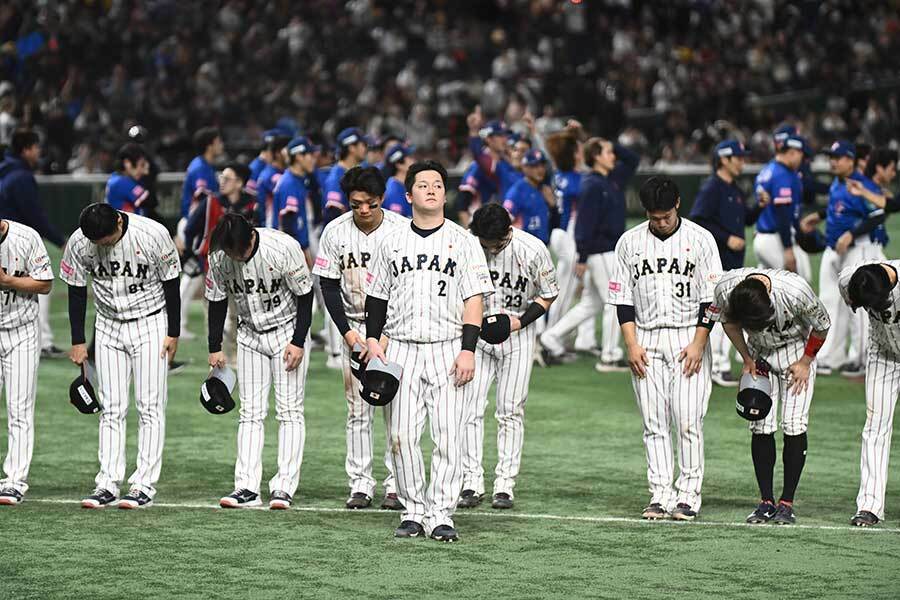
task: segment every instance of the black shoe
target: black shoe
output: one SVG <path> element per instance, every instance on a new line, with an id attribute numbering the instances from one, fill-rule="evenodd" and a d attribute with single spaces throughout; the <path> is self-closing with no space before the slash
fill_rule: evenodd
<path id="1" fill-rule="evenodd" d="M 282 491 L 274 491 L 270 493 L 269 508 L 271 510 L 285 510 L 289 509 L 292 503 L 292 499 L 290 495 Z"/>
<path id="2" fill-rule="evenodd" d="M 12 506 L 17 505 L 23 501 L 23 494 L 17 490 L 11 487 L 8 487 L 0 490 L 0 505 L 7 505 Z"/>
<path id="3" fill-rule="evenodd" d="M 411 538 L 423 536 L 425 534 L 423 526 L 415 521 L 408 520 L 402 522 L 398 528 L 394 531 L 394 536 L 400 538 Z"/>
<path id="4" fill-rule="evenodd" d="M 458 508 L 473 508 L 480 504 L 482 500 L 482 494 L 477 494 L 474 490 L 466 489 L 462 491 L 458 504 Z"/>
<path id="5" fill-rule="evenodd" d="M 128 494 L 122 497 L 118 504 L 118 508 L 128 510 L 132 509 L 149 508 L 152 504 L 152 499 L 147 494 L 140 490 L 136 489 L 131 489 Z"/>
<path id="6" fill-rule="evenodd" d="M 66 356 L 68 354 L 63 350 L 55 345 L 51 345 L 51 346 L 41 349 L 40 354 L 41 358 L 61 358 Z"/>
<path id="7" fill-rule="evenodd" d="M 397 493 L 389 493 L 385 495 L 380 507 L 385 510 L 392 510 L 397 511 L 402 510 L 405 508 L 402 502 L 398 498 Z"/>
<path id="8" fill-rule="evenodd" d="M 790 525 L 795 524 L 796 518 L 792 506 L 783 502 L 779 502 L 776 512 L 772 520 L 773 523 L 777 525 Z"/>
<path id="9" fill-rule="evenodd" d="M 865 366 L 854 362 L 848 362 L 840 367 L 840 374 L 845 377 L 850 378 L 859 378 L 865 376 Z"/>
<path id="10" fill-rule="evenodd" d="M 869 511 L 858 511 L 851 519 L 850 521 L 853 526 L 862 527 L 869 527 L 874 526 L 880 523 L 880 519 L 873 513 Z"/>
<path id="11" fill-rule="evenodd" d="M 513 508 L 513 500 L 508 493 L 495 493 L 492 498 L 492 508 L 497 509 L 509 509 Z"/>
<path id="12" fill-rule="evenodd" d="M 368 508 L 371 504 L 371 497 L 361 492 L 354 492 L 348 499 L 345 504 L 346 508 L 351 510 Z"/>
<path id="13" fill-rule="evenodd" d="M 600 373 L 621 372 L 630 372 L 630 363 L 624 359 L 620 359 L 615 361 L 606 361 L 600 360 L 595 365 L 595 370 Z"/>
<path id="14" fill-rule="evenodd" d="M 459 537 L 456 531 L 452 526 L 446 525 L 440 525 L 433 529 L 431 534 L 431 538 L 437 541 L 446 542 L 453 542 L 458 541 Z"/>
<path id="15" fill-rule="evenodd" d="M 735 376 L 729 371 L 724 371 L 720 373 L 713 373 L 711 377 L 713 383 L 722 387 L 737 387 L 739 384 L 739 378 Z"/>
<path id="16" fill-rule="evenodd" d="M 91 509 L 101 509 L 111 504 L 116 501 L 116 496 L 107 490 L 102 488 L 97 488 L 91 495 L 82 499 L 81 504 L 82 508 Z"/>
<path id="17" fill-rule="evenodd" d="M 766 501 L 762 501 L 753 512 L 746 519 L 747 524 L 764 524 L 769 522 L 775 516 L 777 509 L 773 502 Z"/>
<path id="18" fill-rule="evenodd" d="M 671 514 L 673 520 L 684 521 L 691 521 L 695 519 L 697 515 L 697 512 L 693 510 L 691 506 L 685 503 L 678 503 Z"/>
<path id="19" fill-rule="evenodd" d="M 173 361 L 169 362 L 168 369 L 168 374 L 174 374 L 179 372 L 185 368 L 186 364 L 185 362 Z"/>
<path id="20" fill-rule="evenodd" d="M 261 506 L 262 502 L 259 497 L 259 494 L 253 492 L 247 489 L 236 490 L 229 495 L 221 498 L 219 503 L 222 508 L 240 508 L 257 506 Z"/>
<path id="21" fill-rule="evenodd" d="M 660 503 L 650 503 L 642 512 L 642 518 L 648 520 L 658 520 L 666 518 L 668 515 L 667 511 L 664 509 Z"/>
<path id="22" fill-rule="evenodd" d="M 563 355 L 558 356 L 554 355 L 544 348 L 540 352 L 541 359 L 544 366 L 549 367 L 565 364 L 563 359 Z"/>

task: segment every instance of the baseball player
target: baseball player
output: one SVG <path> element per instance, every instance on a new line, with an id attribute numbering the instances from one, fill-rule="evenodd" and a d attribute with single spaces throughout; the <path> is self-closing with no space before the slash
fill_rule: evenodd
<path id="1" fill-rule="evenodd" d="M 533 150 L 527 152 L 521 161 L 525 176 L 510 187 L 503 202 L 503 207 L 507 209 L 514 220 L 514 226 L 540 239 L 544 244 L 548 244 L 550 239 L 550 210 L 556 211 L 556 198 L 551 187 L 545 183 L 547 172 L 547 158 L 541 150 Z"/>
<path id="2" fill-rule="evenodd" d="M 399 214 L 410 219 L 412 215 L 411 204 L 407 201 L 404 183 L 406 174 L 409 168 L 414 162 L 412 155 L 413 148 L 402 144 L 396 144 L 388 148 L 385 154 L 385 166 L 383 171 L 388 178 L 384 198 L 383 208 Z"/>
<path id="3" fill-rule="evenodd" d="M 293 237 L 299 242 L 310 265 L 312 261 L 309 253 L 310 241 L 309 219 L 307 212 L 307 199 L 309 194 L 306 183 L 307 174 L 312 173 L 314 157 L 312 153 L 313 145 L 306 137 L 300 136 L 289 141 L 285 147 L 287 158 L 286 168 L 274 188 L 272 209 L 275 215 L 275 227 Z"/>
<path id="4" fill-rule="evenodd" d="M 509 214 L 499 204 L 493 203 L 481 208 L 476 212 L 470 225 L 471 232 L 478 237 L 487 259 L 487 264 L 496 292 L 485 299 L 484 314 L 488 317 L 499 314 L 509 315 L 511 333 L 508 339 L 497 345 L 479 339 L 475 358 L 476 374 L 467 391 L 472 395 L 472 412 L 467 423 L 463 443 L 463 488 L 458 505 L 462 508 L 473 507 L 480 503 L 485 488 L 483 462 L 484 415 L 492 382 L 497 381 L 496 416 L 498 423 L 497 443 L 498 457 L 493 488 L 492 507 L 498 509 L 512 508 L 514 499 L 513 492 L 520 465 L 524 438 L 524 411 L 527 398 L 536 340 L 534 323 L 543 316 L 559 293 L 555 269 L 546 246 L 536 238 L 518 229 L 513 229 Z"/>
<path id="5" fill-rule="evenodd" d="M 647 471 L 651 500 L 642 513 L 643 519 L 656 520 L 670 516 L 676 520 L 691 521 L 699 514 L 702 502 L 701 492 L 704 470 L 703 423 L 711 390 L 711 358 L 707 343 L 712 323 L 705 313 L 712 300 L 713 287 L 722 271 L 718 250 L 711 234 L 699 225 L 679 217 L 680 195 L 676 184 L 668 177 L 651 177 L 640 187 L 639 196 L 649 220 L 627 231 L 616 244 L 615 272 L 608 282 L 608 303 L 616 306 L 632 374 L 632 381 L 643 421 L 643 436 L 648 465 Z M 679 474 L 674 480 L 673 443 L 677 446 Z"/>
<path id="6" fill-rule="evenodd" d="M 894 410 L 900 390 L 900 288 L 897 284 L 900 261 L 871 261 L 844 269 L 840 274 L 839 285 L 842 298 L 854 311 L 863 307 L 869 320 L 869 349 L 866 368 L 866 391 L 867 419 L 862 434 L 862 447 L 860 465 L 861 479 L 857 502 L 857 512 L 851 519 L 852 525 L 864 527 L 876 525 L 883 519 Z"/>
<path id="7" fill-rule="evenodd" d="M 290 140 L 286 135 L 276 135 L 269 144 L 270 161 L 262 170 L 257 178 L 255 187 L 257 196 L 258 221 L 263 227 L 277 228 L 278 218 L 274 197 L 276 187 L 286 168 L 286 158 L 283 151 Z"/>
<path id="8" fill-rule="evenodd" d="M 70 358 L 77 366 L 87 361 L 84 329 L 87 299 L 87 279 L 90 274 L 97 314 L 95 324 L 95 354 L 101 407 L 98 452 L 100 465 L 94 492 L 82 500 L 82 507 L 93 509 L 107 506 L 116 500 L 125 471 L 126 418 L 130 383 L 134 378 L 135 404 L 139 414 L 137 468 L 128 480 L 131 489 L 118 503 L 122 509 L 146 508 L 152 504 L 161 467 L 164 440 L 168 364 L 176 354 L 180 325 L 180 304 L 178 282 L 181 269 L 177 250 L 164 226 L 148 218 L 117 211 L 105 202 L 86 206 L 79 217 L 80 228 L 69 238 L 60 266 L 61 278 L 68 286 L 68 301 L 72 343 Z"/>
<path id="9" fill-rule="evenodd" d="M 389 337 L 386 358 L 403 366 L 400 390 L 392 402 L 390 431 L 392 455 L 398 496 L 404 507 L 396 537 L 416 537 L 426 533 L 436 540 L 452 542 L 458 539 L 452 518 L 462 486 L 461 444 L 468 413 L 464 386 L 472 380 L 475 370 L 475 353 L 483 312 L 483 296 L 494 292 L 484 255 L 476 238 L 443 217 L 447 175 L 445 168 L 435 161 L 422 161 L 410 166 L 406 180 L 407 195 L 413 206 L 413 219 L 409 227 L 400 227 L 377 247 L 369 270 L 365 308 L 368 358 L 386 359 L 379 342 L 383 332 Z M 427 415 L 434 447 L 431 464 L 431 481 L 427 483 L 419 441 Z"/>
<path id="10" fill-rule="evenodd" d="M 277 136 L 286 135 L 279 129 L 271 129 L 263 132 L 261 149 L 256 157 L 252 160 L 248 166 L 250 170 L 250 178 L 248 181 L 248 191 L 255 196 L 256 193 L 256 183 L 263 169 L 271 162 L 272 156 L 270 145 Z"/>
<path id="11" fill-rule="evenodd" d="M 349 202 L 341 191 L 340 182 L 345 172 L 349 169 L 362 163 L 366 156 L 367 150 L 367 139 L 361 129 L 353 127 L 340 131 L 336 140 L 338 148 L 338 162 L 331 167 L 326 181 L 323 187 L 323 220 L 326 225 L 349 208 Z"/>
<path id="12" fill-rule="evenodd" d="M 485 123 L 479 107 L 476 107 L 475 111 L 466 118 L 469 129 L 469 149 L 480 170 L 493 184 L 494 192 L 498 194 L 498 198 L 506 198 L 507 193 L 512 185 L 522 178 L 522 173 L 517 170 L 508 159 L 508 140 L 511 133 L 504 121 L 494 120 Z M 492 197 L 481 195 L 481 202 L 489 202 Z"/>
<path id="13" fill-rule="evenodd" d="M 378 245 L 400 227 L 409 227 L 409 221 L 397 213 L 381 208 L 381 201 L 385 193 L 384 177 L 376 167 L 357 167 L 347 170 L 342 180 L 343 192 L 349 200 L 351 211 L 333 220 L 323 232 L 313 271 L 320 279 L 325 305 L 343 339 L 342 365 L 345 396 L 347 403 L 347 452 L 345 464 L 350 492 L 346 505 L 350 509 L 368 508 L 375 493 L 376 482 L 372 475 L 373 451 L 373 432 L 375 407 L 363 401 L 359 393 L 360 383 L 350 371 L 350 355 L 355 345 L 365 347 L 365 280 L 372 257 Z M 397 510 L 403 508 L 397 497 L 392 471 L 393 463 L 388 446 L 384 458 L 388 471 L 384 484 L 385 495 L 381 508 Z M 389 441 L 390 406 L 384 406 L 384 421 Z"/>
<path id="14" fill-rule="evenodd" d="M 143 214 L 143 203 L 149 198 L 149 191 L 142 187 L 138 182 L 149 170 L 149 164 L 146 153 L 140 145 L 133 143 L 127 143 L 119 151 L 118 158 L 120 170 L 112 174 L 107 182 L 105 194 L 105 200 L 117 210 L 130 213 Z"/>
<path id="15" fill-rule="evenodd" d="M 0 223 L 0 301 L 2 305 L 0 312 L 0 377 L 4 383 L 7 406 L 8 436 L 8 450 L 3 466 L 4 477 L 0 482 L 0 505 L 15 505 L 21 502 L 28 489 L 27 481 L 34 442 L 34 412 L 38 366 L 40 355 L 40 335 L 38 321 L 38 294 L 48 294 L 51 288 L 53 275 L 49 257 L 39 234 L 30 227 L 3 219 Z"/>
<path id="16" fill-rule="evenodd" d="M 743 373 L 757 374 L 757 360 L 768 364 L 773 406 L 767 418 L 749 423 L 752 434 L 751 451 L 761 499 L 757 507 L 747 518 L 748 523 L 794 524 L 795 520 L 793 505 L 795 492 L 806 460 L 808 417 L 816 375 L 815 358 L 824 342 L 831 324 L 826 308 L 801 276 L 784 270 L 744 268 L 728 271 L 716 285 L 714 302 L 708 313 L 712 320 L 721 322 L 736 351 L 743 360 Z M 784 486 L 779 502 L 775 504 L 773 489 L 773 472 L 776 459 L 775 435 L 779 422 L 783 431 Z"/>
<path id="17" fill-rule="evenodd" d="M 227 508 L 259 506 L 264 438 L 264 423 L 267 413 L 270 388 L 274 387 L 276 416 L 279 423 L 277 472 L 269 482 L 269 508 L 275 510 L 289 509 L 298 485 L 305 441 L 304 396 L 308 358 L 304 348 L 310 326 L 313 296 L 311 278 L 303 252 L 296 240 L 285 233 L 263 228 L 254 229 L 248 220 L 237 214 L 226 214 L 213 232 L 206 284 L 206 297 L 209 302 L 209 365 L 214 368 L 225 366 L 226 359 L 221 350 L 222 337 L 230 295 L 234 300 L 239 317 L 237 362 L 240 399 L 237 460 L 235 467 L 234 492 L 220 499 L 220 506 Z"/>

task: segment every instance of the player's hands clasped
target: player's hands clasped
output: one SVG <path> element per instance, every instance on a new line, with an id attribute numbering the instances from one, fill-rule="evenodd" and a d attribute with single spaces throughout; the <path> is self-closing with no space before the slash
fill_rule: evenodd
<path id="1" fill-rule="evenodd" d="M 678 358 L 679 362 L 681 362 L 683 367 L 683 374 L 688 377 L 698 373 L 701 367 L 705 345 L 692 342 L 681 351 Z"/>
<path id="2" fill-rule="evenodd" d="M 227 361 L 225 356 L 222 351 L 217 351 L 219 352 L 210 353 L 208 357 L 208 363 L 211 368 L 221 368 L 225 366 Z"/>
<path id="3" fill-rule="evenodd" d="M 450 376 L 455 376 L 455 383 L 456 387 L 462 387 L 474 379 L 475 365 L 475 360 L 474 353 L 468 350 L 462 350 L 457 356 L 454 362 L 454 365 L 450 372 Z"/>
<path id="4" fill-rule="evenodd" d="M 361 359 L 367 362 L 372 360 L 373 358 L 377 358 L 387 364 L 387 360 L 385 356 L 385 351 L 380 342 L 373 338 L 368 338 L 365 343 L 366 351 L 362 354 Z"/>
<path id="5" fill-rule="evenodd" d="M 292 372 L 298 367 L 304 356 L 304 348 L 292 344 L 288 344 L 283 357 L 285 365 L 285 370 L 288 372 Z"/>
<path id="6" fill-rule="evenodd" d="M 162 350 L 160 354 L 160 358 L 167 358 L 168 363 L 172 362 L 177 351 L 178 342 L 178 338 L 176 337 L 165 336 L 163 340 Z"/>
<path id="7" fill-rule="evenodd" d="M 799 394 L 807 389 L 811 369 L 810 364 L 805 358 L 802 358 L 794 363 L 787 370 L 789 390 L 794 394 Z"/>
<path id="8" fill-rule="evenodd" d="M 88 357 L 87 346 L 84 344 L 74 344 L 69 351 L 69 359 L 75 364 L 80 366 L 86 362 Z"/>
<path id="9" fill-rule="evenodd" d="M 635 344 L 627 346 L 626 351 L 628 356 L 628 360 L 633 374 L 640 378 L 646 377 L 646 369 L 645 367 L 649 365 L 649 360 L 644 348 L 638 344 Z"/>

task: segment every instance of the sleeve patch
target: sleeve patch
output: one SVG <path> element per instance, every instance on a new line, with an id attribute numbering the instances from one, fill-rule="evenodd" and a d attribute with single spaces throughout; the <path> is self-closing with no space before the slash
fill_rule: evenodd
<path id="1" fill-rule="evenodd" d="M 617 292 L 615 293 L 622 291 L 622 284 L 619 282 L 614 281 L 610 280 L 608 288 L 610 292 Z"/>
<path id="2" fill-rule="evenodd" d="M 315 265 L 319 267 L 326 268 L 330 265 L 330 261 L 324 257 L 320 256 L 317 256 L 315 261 Z"/>
<path id="3" fill-rule="evenodd" d="M 74 268 L 70 265 L 64 260 L 62 260 L 60 264 L 61 270 L 67 275 L 71 276 L 74 272 Z"/>

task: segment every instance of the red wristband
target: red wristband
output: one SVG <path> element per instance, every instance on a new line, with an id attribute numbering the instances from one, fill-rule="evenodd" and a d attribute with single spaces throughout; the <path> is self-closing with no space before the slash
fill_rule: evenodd
<path id="1" fill-rule="evenodd" d="M 814 335 L 810 334 L 805 347 L 804 351 L 804 355 L 814 358 L 823 345 L 825 340 Z"/>

